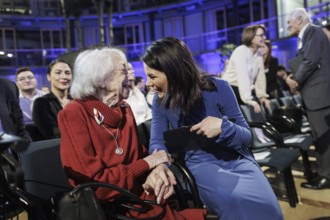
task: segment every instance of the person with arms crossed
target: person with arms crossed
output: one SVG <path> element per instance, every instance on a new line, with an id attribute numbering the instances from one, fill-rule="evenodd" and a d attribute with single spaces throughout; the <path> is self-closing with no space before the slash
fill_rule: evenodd
<path id="1" fill-rule="evenodd" d="M 291 36 L 298 36 L 299 41 L 297 57 L 289 61 L 293 73 L 286 78 L 286 82 L 292 89 L 297 88 L 302 97 L 313 134 L 316 140 L 316 148 L 319 154 L 318 161 L 318 177 L 311 182 L 303 182 L 300 186 L 310 189 L 319 189 L 330 188 L 330 100 L 330 42 L 321 27 L 312 24 L 310 16 L 304 8 L 297 8 L 289 13 L 287 22 L 288 26 L 288 31 Z"/>

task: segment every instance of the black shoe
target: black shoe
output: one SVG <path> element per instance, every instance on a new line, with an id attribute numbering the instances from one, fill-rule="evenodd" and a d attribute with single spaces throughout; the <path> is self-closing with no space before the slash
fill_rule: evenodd
<path id="1" fill-rule="evenodd" d="M 305 182 L 301 183 L 301 187 L 308 189 L 317 189 L 315 190 L 330 188 L 330 179 L 324 177 L 320 177 L 313 181 L 309 182 Z"/>

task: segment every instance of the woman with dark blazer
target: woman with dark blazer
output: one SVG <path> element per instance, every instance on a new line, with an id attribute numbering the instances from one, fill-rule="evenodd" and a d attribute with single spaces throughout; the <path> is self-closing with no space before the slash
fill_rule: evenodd
<path id="1" fill-rule="evenodd" d="M 272 56 L 272 45 L 270 40 L 265 40 L 265 45 L 260 48 L 260 50 L 263 56 L 264 62 L 265 71 L 267 86 L 266 90 L 268 95 L 269 95 L 269 98 L 278 98 L 283 96 L 281 91 L 280 88 L 277 77 L 278 65 L 278 59 Z"/>
<path id="2" fill-rule="evenodd" d="M 62 110 L 64 107 L 71 99 L 70 95 L 68 93 L 72 78 L 72 72 L 71 68 L 69 64 L 62 60 L 56 60 L 49 63 L 47 74 L 47 78 L 51 85 L 51 92 L 43 96 L 36 99 L 34 103 L 33 110 L 33 119 L 37 127 L 43 136 L 44 139 L 49 139 L 56 138 L 60 137 L 60 132 L 58 126 L 57 118 L 58 112 Z"/>

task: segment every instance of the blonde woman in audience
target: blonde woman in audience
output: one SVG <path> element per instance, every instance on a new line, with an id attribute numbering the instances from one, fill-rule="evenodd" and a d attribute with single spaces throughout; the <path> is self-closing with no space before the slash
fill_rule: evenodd
<path id="1" fill-rule="evenodd" d="M 229 82 L 235 93 L 239 104 L 246 104 L 252 106 L 255 112 L 260 112 L 261 109 L 260 104 L 269 107 L 270 103 L 266 90 L 266 81 L 265 72 L 262 54 L 259 50 L 265 43 L 266 36 L 265 33 L 266 31 L 264 25 L 252 25 L 244 28 L 242 35 L 242 45 L 238 46 L 233 52 L 230 58 L 229 63 L 222 77 L 225 80 Z"/>

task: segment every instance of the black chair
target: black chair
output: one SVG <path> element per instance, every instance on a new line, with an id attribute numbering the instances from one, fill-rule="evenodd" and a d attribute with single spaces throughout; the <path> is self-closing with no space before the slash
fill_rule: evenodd
<path id="1" fill-rule="evenodd" d="M 258 128 L 263 130 L 267 135 L 269 137 L 274 140 L 274 144 L 263 144 L 258 142 L 256 137 L 257 136 L 253 135 L 253 142 L 251 146 L 251 150 L 258 164 L 262 167 L 269 167 L 275 169 L 282 175 L 284 182 L 286 190 L 286 197 L 291 207 L 295 207 L 298 202 L 298 197 L 291 168 L 292 164 L 297 161 L 300 155 L 298 151 L 294 149 L 282 148 L 275 148 L 278 146 L 284 145 L 282 137 L 275 129 L 271 124 L 267 123 L 253 122 L 249 122 L 249 126 L 253 129 L 254 128 Z"/>
<path id="2" fill-rule="evenodd" d="M 294 94 L 296 95 L 286 97 L 282 97 L 280 98 L 281 104 L 280 108 L 296 108 L 300 109 L 301 113 L 301 120 L 300 125 L 301 133 L 311 133 L 311 129 L 310 126 L 305 109 L 302 107 L 304 106 L 303 103 L 302 98 L 300 94 Z"/>
<path id="3" fill-rule="evenodd" d="M 308 152 L 310 147 L 314 144 L 314 140 L 310 134 L 298 134 L 293 132 L 289 133 L 280 134 L 277 129 L 276 130 L 272 124 L 267 120 L 265 112 L 263 110 L 259 113 L 255 113 L 253 109 L 249 106 L 241 105 L 241 109 L 248 123 L 259 122 L 257 123 L 266 124 L 272 127 L 280 137 L 274 140 L 268 141 L 266 143 L 262 143 L 258 140 L 258 136 L 252 128 L 253 137 L 254 136 L 253 140 L 253 144 L 255 148 L 259 148 L 275 146 L 280 147 L 290 148 L 294 148 L 299 149 L 302 157 L 303 164 L 304 170 L 304 174 L 308 180 L 312 180 L 314 176 L 309 158 Z"/>
<path id="4" fill-rule="evenodd" d="M 19 154 L 20 163 L 23 169 L 24 177 L 22 189 L 18 188 L 12 189 L 11 194 L 12 196 L 21 207 L 27 211 L 29 219 L 44 220 L 51 219 L 52 213 L 52 207 L 50 203 L 51 197 L 66 192 L 72 188 L 69 184 L 65 173 L 61 165 L 60 152 L 60 138 L 56 139 L 51 139 L 42 141 L 32 142 L 27 149 Z"/>

